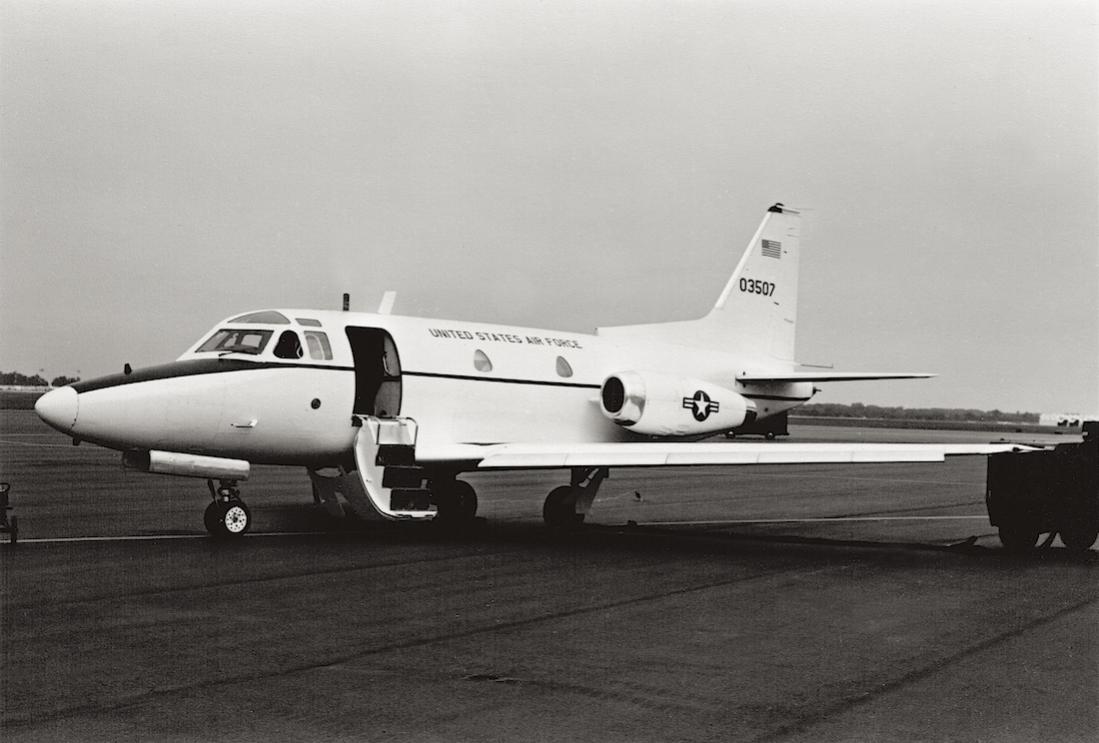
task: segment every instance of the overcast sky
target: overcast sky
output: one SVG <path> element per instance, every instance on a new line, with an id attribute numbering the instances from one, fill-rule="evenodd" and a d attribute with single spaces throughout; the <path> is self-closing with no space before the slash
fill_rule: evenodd
<path id="1" fill-rule="evenodd" d="M 268 306 L 337 308 L 343 290 L 352 293 L 354 309 L 374 310 L 384 289 L 399 290 L 396 312 L 587 331 L 600 325 L 690 318 L 708 311 L 767 206 L 778 200 L 804 209 L 798 357 L 845 370 L 938 371 L 938 380 L 827 385 L 818 401 L 1090 412 L 1099 410 L 1099 93 L 1096 12 L 1093 2 L 383 2 L 4 2 L 0 11 L 0 369 L 91 376 L 172 359 L 225 315 Z"/>

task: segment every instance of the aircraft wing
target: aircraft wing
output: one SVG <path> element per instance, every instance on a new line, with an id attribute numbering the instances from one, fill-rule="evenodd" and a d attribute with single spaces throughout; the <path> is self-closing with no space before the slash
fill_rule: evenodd
<path id="1" fill-rule="evenodd" d="M 948 455 L 986 455 L 1003 452 L 1030 450 L 1034 448 L 1015 444 L 898 444 L 876 443 L 696 443 L 632 442 L 626 443 L 548 444 L 497 444 L 489 445 L 455 444 L 417 449 L 417 460 L 421 462 L 463 462 L 479 470 L 590 467 L 638 467 L 661 466 L 856 463 L 917 462 L 942 462 Z"/>
<path id="2" fill-rule="evenodd" d="M 932 378 L 937 375 L 930 373 L 917 373 L 837 372 L 822 370 L 823 371 L 802 372 L 756 373 L 744 372 L 736 376 L 739 382 L 763 384 L 768 383 L 814 382 L 904 379 Z"/>

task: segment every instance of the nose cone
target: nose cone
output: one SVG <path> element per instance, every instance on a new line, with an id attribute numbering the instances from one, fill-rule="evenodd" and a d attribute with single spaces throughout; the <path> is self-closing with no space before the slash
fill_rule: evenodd
<path id="1" fill-rule="evenodd" d="M 78 412 L 78 394 L 72 386 L 66 386 L 51 391 L 39 398 L 35 405 L 35 411 L 42 420 L 52 427 L 62 432 L 67 433 L 71 431 L 75 424 Z"/>

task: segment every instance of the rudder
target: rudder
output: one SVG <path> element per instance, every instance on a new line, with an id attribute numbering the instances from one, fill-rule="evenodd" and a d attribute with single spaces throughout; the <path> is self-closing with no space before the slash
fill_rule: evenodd
<path id="1" fill-rule="evenodd" d="M 776 203 L 769 209 L 712 310 L 701 322 L 707 323 L 715 341 L 724 338 L 744 346 L 745 351 L 751 350 L 778 360 L 793 362 L 797 313 L 798 271 L 800 248 L 800 213 Z"/>
<path id="2" fill-rule="evenodd" d="M 726 351 L 732 351 L 773 364 L 792 365 L 795 357 L 795 342 L 800 244 L 800 213 L 776 203 L 767 212 L 710 312 L 698 320 L 601 328 L 598 334 L 610 337 L 648 337 L 656 341 Z"/>

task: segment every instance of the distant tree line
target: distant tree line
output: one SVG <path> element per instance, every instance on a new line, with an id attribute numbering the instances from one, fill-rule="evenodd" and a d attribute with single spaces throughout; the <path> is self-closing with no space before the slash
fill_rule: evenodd
<path id="1" fill-rule="evenodd" d="M 38 374 L 32 376 L 28 376 L 18 372 L 0 372 L 0 385 L 27 386 L 51 386 L 55 387 L 67 385 L 79 381 L 79 377 L 58 376 L 49 382 Z"/>
<path id="2" fill-rule="evenodd" d="M 803 416 L 903 420 L 978 422 L 1038 423 L 1040 414 L 1027 412 L 1006 412 L 996 409 L 989 411 L 973 409 L 941 408 L 907 408 L 899 406 L 880 406 L 857 403 L 850 404 L 820 403 L 805 405 L 792 411 L 793 415 Z"/>

